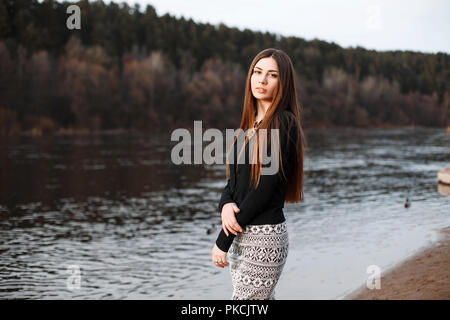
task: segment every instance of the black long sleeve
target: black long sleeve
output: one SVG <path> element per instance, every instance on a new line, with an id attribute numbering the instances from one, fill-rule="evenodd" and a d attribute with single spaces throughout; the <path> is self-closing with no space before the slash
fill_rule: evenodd
<path id="1" fill-rule="evenodd" d="M 232 195 L 230 184 L 231 182 L 231 178 L 229 178 L 227 183 L 222 193 L 221 198 L 219 202 L 219 206 L 218 208 L 219 212 L 223 212 L 222 211 L 223 206 L 227 203 L 234 202 Z"/>
<path id="2" fill-rule="evenodd" d="M 250 164 L 243 164 L 241 168 L 242 172 L 235 178 L 237 184 L 233 194 L 231 191 L 231 185 L 230 178 L 223 191 L 219 206 L 220 213 L 224 204 L 228 202 L 236 202 L 240 210 L 236 215 L 236 219 L 239 225 L 243 228 L 249 224 L 261 224 L 279 222 L 284 219 L 282 211 L 286 190 L 287 180 L 282 175 L 280 166 L 278 173 L 271 175 L 261 175 L 258 187 L 253 186 L 249 187 L 249 182 Z M 283 161 L 283 166 L 286 176 L 289 177 L 290 167 L 292 163 L 297 135 L 296 127 L 294 121 L 292 121 L 289 133 L 290 141 L 287 141 L 287 124 L 280 125 L 280 145 Z M 235 237 L 235 235 L 229 232 L 229 236 L 221 229 L 215 244 L 223 251 L 227 252 Z M 263 164 L 263 167 L 267 167 L 271 164 Z M 272 143 L 268 148 L 270 150 Z"/>

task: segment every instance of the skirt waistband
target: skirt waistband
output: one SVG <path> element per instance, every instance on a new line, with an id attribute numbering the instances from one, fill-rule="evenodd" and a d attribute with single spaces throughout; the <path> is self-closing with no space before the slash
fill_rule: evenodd
<path id="1" fill-rule="evenodd" d="M 287 232 L 287 226 L 286 221 L 284 221 L 278 224 L 271 224 L 253 225 L 249 225 L 245 226 L 242 233 L 245 234 L 260 235 L 277 234 L 281 234 Z"/>

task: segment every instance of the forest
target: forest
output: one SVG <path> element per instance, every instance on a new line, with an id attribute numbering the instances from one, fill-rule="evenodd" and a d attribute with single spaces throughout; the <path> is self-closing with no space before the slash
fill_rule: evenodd
<path id="1" fill-rule="evenodd" d="M 163 132 L 182 127 L 191 128 L 194 120 L 203 120 L 203 128 L 239 128 L 242 110 L 246 76 L 253 57 L 261 50 L 271 47 L 283 50 L 290 56 L 295 67 L 298 95 L 304 128 L 359 127 L 444 127 L 450 125 L 450 70 L 448 53 L 439 52 L 434 54 L 409 51 L 378 51 L 357 47 L 343 48 L 337 44 L 314 39 L 309 41 L 299 37 L 290 37 L 219 25 L 200 23 L 166 14 L 159 17 L 151 4 L 142 9 L 137 3 L 132 7 L 125 3 L 94 1 L 59 2 L 51 0 L 0 0 L 0 135 L 28 134 L 37 135 L 64 133 L 85 133 L 115 131 Z M 69 15 L 66 11 L 71 4 L 77 4 L 81 10 L 81 29 L 68 30 L 66 24 Z"/>

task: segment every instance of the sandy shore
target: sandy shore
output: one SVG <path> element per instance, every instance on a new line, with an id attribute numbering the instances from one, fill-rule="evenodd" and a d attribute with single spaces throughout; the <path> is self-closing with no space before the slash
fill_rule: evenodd
<path id="1" fill-rule="evenodd" d="M 450 226 L 441 231 L 439 240 L 432 246 L 416 254 L 392 269 L 387 271 L 381 275 L 381 288 L 377 289 L 369 290 L 365 285 L 347 296 L 343 299 L 364 300 L 380 299 L 387 300 L 432 300 L 441 299 L 450 300 Z"/>

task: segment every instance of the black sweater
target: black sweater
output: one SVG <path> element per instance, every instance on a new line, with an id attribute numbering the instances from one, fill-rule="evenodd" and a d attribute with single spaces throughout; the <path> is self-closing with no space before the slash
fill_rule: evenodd
<path id="1" fill-rule="evenodd" d="M 283 210 L 286 192 L 287 182 L 282 173 L 280 165 L 277 174 L 269 175 L 261 175 L 258 187 L 255 189 L 254 185 L 249 186 L 251 170 L 249 162 L 248 149 L 249 144 L 246 145 L 245 152 L 245 163 L 241 163 L 237 164 L 237 160 L 236 143 L 233 150 L 234 162 L 229 164 L 229 171 L 230 177 L 222 193 L 218 209 L 221 214 L 223 206 L 227 203 L 234 202 L 241 211 L 235 213 L 236 219 L 243 230 L 246 225 L 277 224 L 285 221 Z M 295 149 L 296 139 L 298 138 L 294 116 L 289 111 L 280 111 L 280 119 L 279 138 L 285 176 L 289 178 L 292 170 L 292 166 L 295 161 Z M 215 243 L 220 250 L 227 252 L 236 236 L 230 232 L 228 238 L 222 228 Z M 270 156 L 271 143 L 268 147 L 268 156 Z M 269 167 L 271 164 L 263 164 L 262 167 Z M 288 129 L 290 138 L 287 142 L 287 135 Z M 266 133 L 270 136 L 270 131 Z"/>

